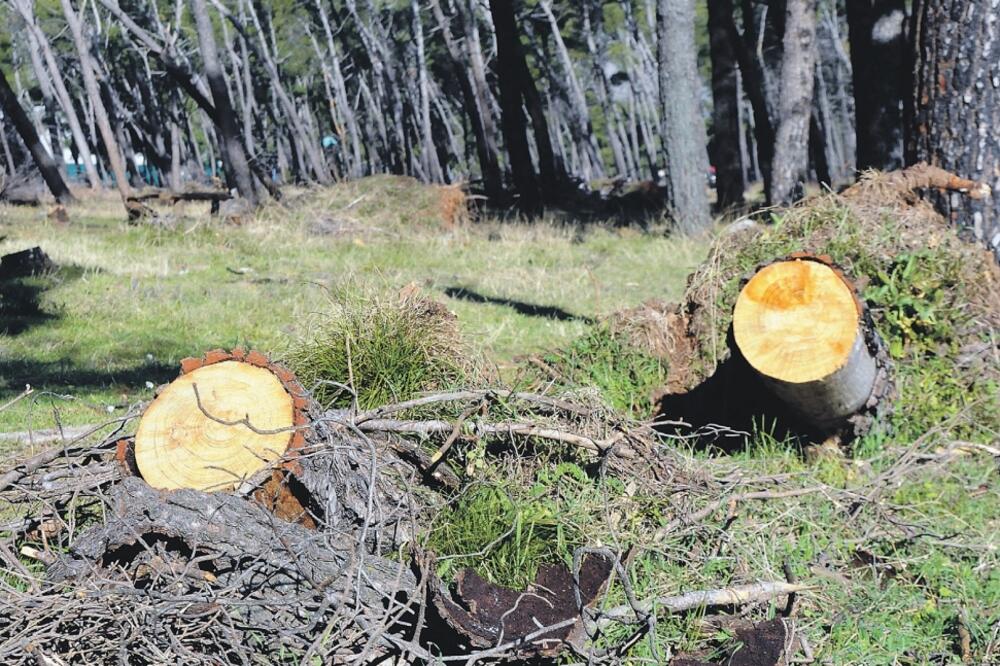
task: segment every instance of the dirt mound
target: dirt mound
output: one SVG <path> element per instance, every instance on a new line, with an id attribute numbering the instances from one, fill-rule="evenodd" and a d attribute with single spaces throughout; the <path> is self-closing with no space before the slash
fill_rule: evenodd
<path id="1" fill-rule="evenodd" d="M 289 216 L 300 221 L 310 233 L 331 236 L 371 236 L 396 233 L 406 229 L 451 229 L 465 222 L 468 215 L 468 198 L 461 184 L 451 185 L 438 185 L 423 183 L 411 177 L 390 175 L 378 175 L 340 183 L 328 187 L 312 188 L 297 196 L 293 195 L 278 203 L 270 202 L 257 214 L 261 220 L 287 220 Z"/>
<path id="2" fill-rule="evenodd" d="M 799 252 L 828 256 L 852 276 L 875 321 L 876 328 L 887 343 L 902 380 L 901 408 L 895 420 L 912 428 L 929 427 L 978 402 L 973 411 L 995 423 L 998 403 L 990 382 L 1000 381 L 1000 347 L 994 333 L 1000 326 L 1000 269 L 986 249 L 968 242 L 927 203 L 918 197 L 919 189 L 929 187 L 958 190 L 953 196 L 982 196 L 987 194 L 972 184 L 929 167 L 916 167 L 888 174 L 870 172 L 846 191 L 813 197 L 787 210 L 771 212 L 770 224 L 747 220 L 733 225 L 717 239 L 705 262 L 691 277 L 681 304 L 671 313 L 661 307 L 660 321 L 670 321 L 670 343 L 678 350 L 671 354 L 668 393 L 691 391 L 707 382 L 730 356 L 729 334 L 733 309 L 742 284 L 762 265 Z M 645 315 L 626 310 L 618 318 L 632 320 L 641 331 Z M 651 351 L 663 348 L 663 341 L 652 340 L 647 348 Z M 936 405 L 933 410 L 919 403 L 925 399 Z"/>

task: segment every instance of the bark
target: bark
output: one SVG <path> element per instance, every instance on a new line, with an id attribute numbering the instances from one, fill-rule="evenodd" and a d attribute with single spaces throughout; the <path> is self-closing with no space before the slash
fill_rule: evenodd
<path id="1" fill-rule="evenodd" d="M 255 191 L 248 161 L 238 129 L 235 122 L 234 112 L 228 93 L 223 69 L 219 59 L 213 28 L 209 17 L 205 0 L 191 0 L 192 11 L 194 15 L 205 73 L 212 95 L 215 111 L 214 118 L 218 129 L 220 150 L 225 166 L 227 180 L 251 206 L 256 206 L 258 198 Z"/>
<path id="2" fill-rule="evenodd" d="M 424 31 L 419 0 L 412 0 L 411 5 L 413 20 L 413 33 L 415 37 L 418 77 L 420 113 L 419 120 L 421 139 L 421 148 L 420 155 L 427 178 L 433 182 L 444 182 L 444 174 L 437 155 L 433 134 L 430 109 L 431 101 L 430 85 L 428 80 L 427 61 L 424 44 Z"/>
<path id="3" fill-rule="evenodd" d="M 606 133 L 615 163 L 618 176 L 623 178 L 637 175 L 638 169 L 629 165 L 627 154 L 623 147 L 628 144 L 627 137 L 623 127 L 618 107 L 611 98 L 611 82 L 604 66 L 608 61 L 607 48 L 609 37 L 605 31 L 602 4 L 593 0 L 587 0 L 582 6 L 583 22 L 583 30 L 592 61 L 592 66 L 597 86 L 597 95 L 606 124 Z"/>
<path id="4" fill-rule="evenodd" d="M 769 110 L 765 89 L 763 69 L 759 59 L 752 56 L 749 43 L 753 38 L 753 33 L 749 31 L 741 35 L 738 31 L 731 11 L 719 13 L 721 21 L 727 19 L 726 28 L 729 41 L 734 45 L 743 87 L 752 111 L 751 123 L 754 133 L 758 171 L 764 183 L 765 194 L 771 190 L 771 171 L 774 147 L 774 124 Z M 744 17 L 749 16 L 745 5 L 744 6 Z"/>
<path id="5" fill-rule="evenodd" d="M 987 183 L 995 193 L 1000 191 L 1000 93 L 995 55 L 1000 49 L 1000 22 L 993 3 L 988 0 L 955 1 L 951 0 L 921 0 L 914 8 L 915 83 L 908 122 L 908 162 L 925 161 L 962 177 Z M 931 194 L 932 198 L 949 220 L 989 247 L 1000 262 L 1000 196 L 977 200 L 955 195 Z"/>
<path id="6" fill-rule="evenodd" d="M 740 93 L 735 49 L 740 47 L 731 41 L 728 29 L 733 10 L 731 0 L 721 0 L 708 3 L 708 23 L 712 72 L 712 95 L 713 101 L 711 155 L 711 160 L 716 169 L 717 207 L 722 210 L 743 204 L 744 183 L 741 138 L 742 131 L 739 115 Z"/>
<path id="7" fill-rule="evenodd" d="M 788 0 L 783 49 L 784 53 L 781 69 L 780 120 L 775 138 L 775 148 L 772 169 L 772 181 L 768 199 L 771 205 L 788 204 L 802 196 L 808 168 L 808 137 L 813 95 L 814 69 L 816 58 L 815 36 L 816 30 L 816 11 L 815 0 Z"/>
<path id="8" fill-rule="evenodd" d="M 700 113 L 700 79 L 697 68 L 697 51 L 695 43 L 695 0 L 658 0 L 658 50 L 660 95 L 663 112 L 663 151 L 665 155 L 667 204 L 679 229 L 685 233 L 694 233 L 707 229 L 711 223 L 707 194 L 707 142 L 705 126 Z"/>
<path id="9" fill-rule="evenodd" d="M 282 81 L 282 77 L 272 50 L 268 46 L 261 23 L 252 3 L 246 5 L 258 35 L 259 40 L 252 40 L 239 20 L 221 4 L 213 0 L 215 6 L 241 34 L 247 44 L 263 62 L 268 72 L 273 89 L 296 139 L 317 180 L 321 184 L 327 185 L 331 183 L 331 178 L 317 142 L 311 141 L 297 110 Z"/>
<path id="10" fill-rule="evenodd" d="M 62 9 L 74 41 L 86 93 L 91 105 L 95 123 L 99 131 L 106 155 L 114 176 L 115 182 L 130 218 L 135 217 L 138 212 L 127 203 L 131 193 L 119 144 L 112 127 L 109 115 L 102 99 L 87 41 L 83 32 L 83 26 L 72 5 L 70 0 L 61 0 Z"/>
<path id="11" fill-rule="evenodd" d="M 494 202 L 500 202 L 503 196 L 503 181 L 495 138 L 496 130 L 491 108 L 488 100 L 489 90 L 486 83 L 481 54 L 478 50 L 478 29 L 473 20 L 465 21 L 463 45 L 459 45 L 452 32 L 449 20 L 445 15 L 438 0 L 434 0 L 431 5 L 453 64 L 453 70 L 462 88 L 466 112 L 471 123 L 486 196 Z M 463 18 L 472 12 L 458 15 Z"/>
<path id="12" fill-rule="evenodd" d="M 857 155 L 857 168 L 861 170 L 869 168 L 893 170 L 903 166 L 903 124 L 902 111 L 903 99 L 909 80 L 907 46 L 904 25 L 906 9 L 904 0 L 847 0 L 847 10 L 856 119 Z"/>
<path id="13" fill-rule="evenodd" d="M 10 119 L 32 157 L 49 189 L 57 201 L 61 203 L 71 202 L 74 198 L 61 175 L 57 165 L 42 143 L 30 119 L 18 102 L 16 95 L 11 87 L 4 74 L 0 71 L 0 100 L 5 116 Z"/>
<path id="14" fill-rule="evenodd" d="M 553 42 L 562 71 L 566 90 L 566 99 L 573 121 L 571 125 L 572 136 L 581 157 L 581 176 L 586 181 L 603 176 L 603 169 L 594 131 L 590 121 L 589 107 L 575 71 L 574 65 L 564 41 L 556 18 L 553 12 L 550 0 L 540 0 L 539 5 L 542 9 L 548 21 Z"/>

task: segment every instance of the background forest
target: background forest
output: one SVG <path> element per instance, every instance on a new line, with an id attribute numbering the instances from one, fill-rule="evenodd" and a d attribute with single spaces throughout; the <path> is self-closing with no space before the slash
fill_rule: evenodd
<path id="1" fill-rule="evenodd" d="M 910 15 L 903 0 L 744 0 L 510 1 L 439 0 L 403 2 L 368 0 L 281 2 L 198 0 L 192 2 L 6 0 L 0 44 L 5 79 L 3 163 L 10 189 L 30 168 L 25 149 L 38 142 L 64 176 L 96 188 L 116 184 L 126 201 L 133 189 L 152 184 L 177 190 L 220 177 L 251 205 L 289 183 L 319 183 L 388 172 L 440 183 L 469 183 L 492 203 L 535 215 L 544 206 L 583 206 L 632 191 L 623 205 L 649 209 L 664 201 L 679 226 L 690 230 L 709 222 L 705 180 L 716 182 L 716 209 L 741 205 L 749 184 L 762 182 L 761 199 L 775 205 L 799 198 L 807 181 L 838 188 L 866 168 L 891 169 L 923 159 L 976 179 L 996 180 L 995 89 L 989 55 L 997 29 L 981 2 L 921 1 Z M 997 245 L 993 210 L 974 203 L 976 236 Z M 960 146 L 953 140 L 959 128 L 978 140 Z M 16 125 L 23 108 L 31 127 Z"/>
<path id="2" fill-rule="evenodd" d="M 1000 664 L 1000 195 L 1000 17 L 992 0 L 0 0 L 0 664 L 546 664 L 714 666 Z"/>

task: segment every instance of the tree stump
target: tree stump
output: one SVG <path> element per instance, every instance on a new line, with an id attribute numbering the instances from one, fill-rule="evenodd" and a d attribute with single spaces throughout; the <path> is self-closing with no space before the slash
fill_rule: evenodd
<path id="1" fill-rule="evenodd" d="M 739 351 L 772 392 L 810 425 L 819 430 L 832 430 L 869 405 L 880 379 L 880 366 L 871 342 L 876 336 L 862 304 L 855 294 L 854 288 L 841 271 L 823 258 L 802 255 L 770 264 L 759 270 L 744 286 L 737 300 L 733 317 L 733 335 Z"/>
<path id="2" fill-rule="evenodd" d="M 169 490 L 185 488 L 206 491 L 230 490 L 281 459 L 292 449 L 301 445 L 303 437 L 296 427 L 306 422 L 302 411 L 308 403 L 290 372 L 270 363 L 263 355 L 256 352 L 245 354 L 238 350 L 231 354 L 220 351 L 209 352 L 204 359 L 189 359 L 182 364 L 183 374 L 163 390 L 150 404 L 139 423 L 134 446 L 134 457 L 137 470 L 144 480 L 155 488 Z"/>

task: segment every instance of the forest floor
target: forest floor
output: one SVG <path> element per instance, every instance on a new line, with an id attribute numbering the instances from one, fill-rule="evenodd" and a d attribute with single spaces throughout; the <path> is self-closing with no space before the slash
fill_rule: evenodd
<path id="1" fill-rule="evenodd" d="M 640 599 L 791 577 L 810 587 L 787 609 L 783 600 L 722 614 L 661 614 L 651 634 L 630 649 L 628 664 L 666 663 L 668 655 L 689 654 L 715 662 L 731 652 L 739 623 L 784 615 L 794 618 L 801 662 L 843 665 L 1000 663 L 1000 485 L 998 481 L 997 414 L 968 419 L 974 405 L 936 391 L 939 374 L 903 376 L 904 398 L 933 410 L 922 432 L 880 430 L 841 452 L 809 452 L 762 429 L 750 434 L 734 453 L 700 449 L 683 439 L 665 441 L 671 473 L 659 489 L 645 480 L 590 475 L 584 462 L 544 458 L 495 460 L 477 448 L 463 453 L 466 472 L 477 489 L 436 518 L 428 544 L 497 583 L 522 584 L 543 557 L 564 557 L 576 546 L 607 546 L 636 553 L 629 566 L 635 595 Z M 562 226 L 554 222 L 527 226 L 488 221 L 456 225 L 435 195 L 396 179 L 344 185 L 265 212 L 237 227 L 214 222 L 193 206 L 169 228 L 125 225 L 112 198 L 72 207 L 68 226 L 50 222 L 40 210 L 0 207 L 0 254 L 39 244 L 60 267 L 54 274 L 25 281 L 19 294 L 3 296 L 0 359 L 3 387 L 0 404 L 18 395 L 26 382 L 41 390 L 0 413 L 0 432 L 38 428 L 99 421 L 151 396 L 153 386 L 176 377 L 178 360 L 215 347 L 245 346 L 292 354 L 312 322 L 342 301 L 391 296 L 413 284 L 457 313 L 461 336 L 504 377 L 516 372 L 522 356 L 567 347 L 584 359 L 603 343 L 594 323 L 604 315 L 654 299 L 679 300 L 689 274 L 706 256 L 708 241 L 682 240 L 636 228 Z M 518 525 L 517 539 L 509 538 L 511 521 Z"/>

